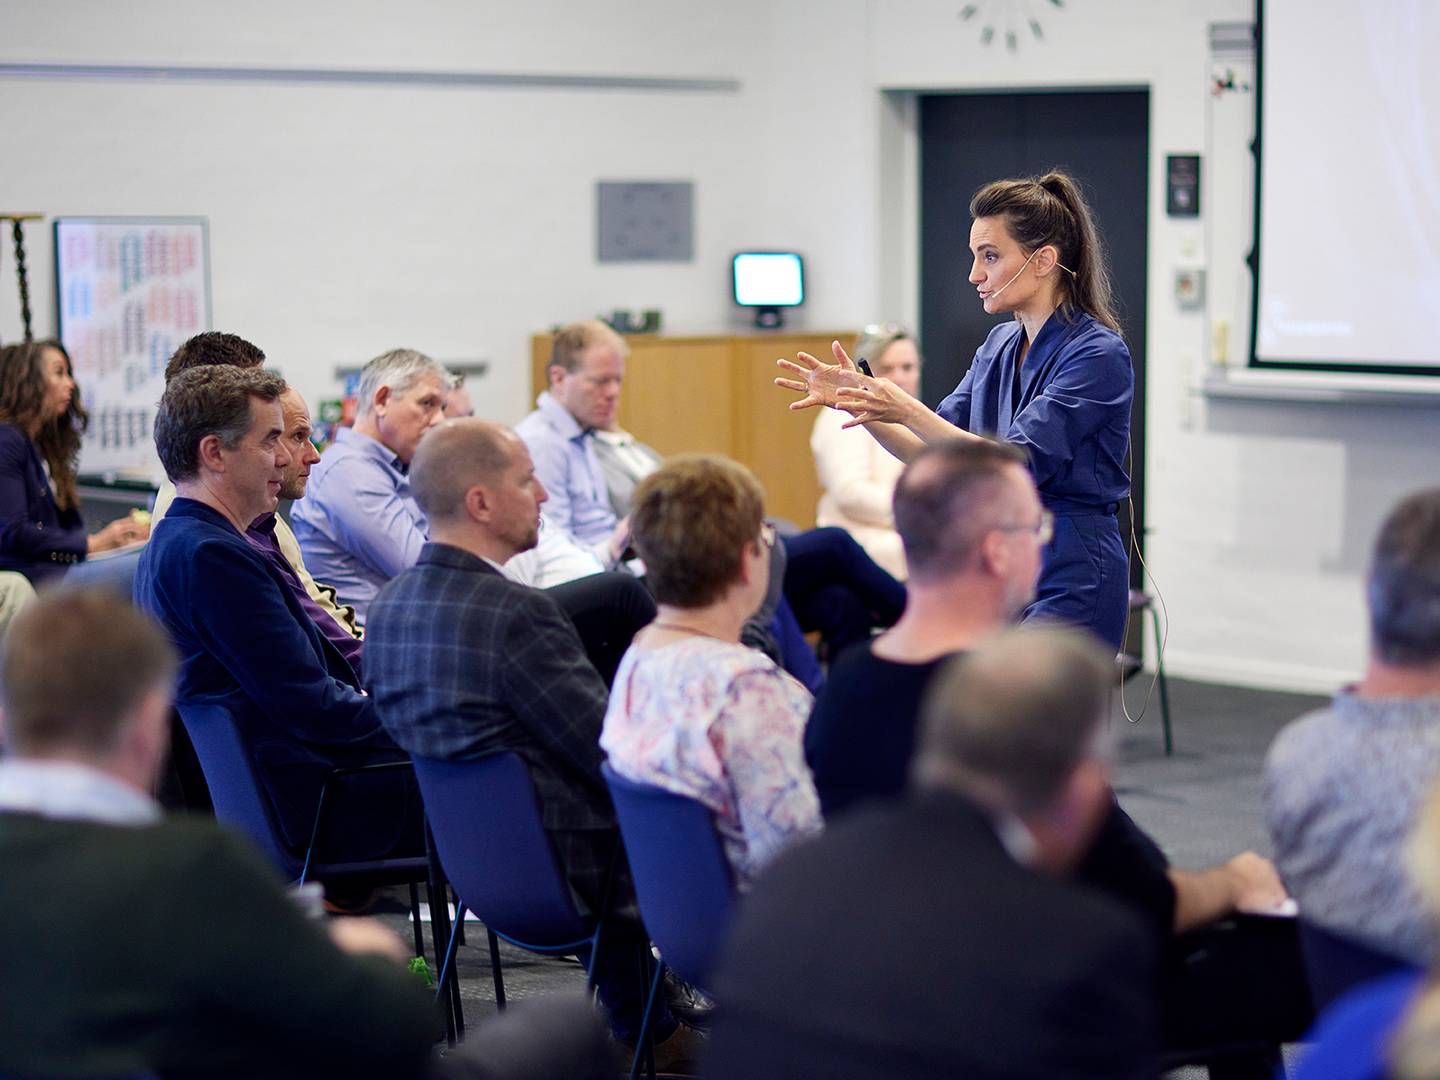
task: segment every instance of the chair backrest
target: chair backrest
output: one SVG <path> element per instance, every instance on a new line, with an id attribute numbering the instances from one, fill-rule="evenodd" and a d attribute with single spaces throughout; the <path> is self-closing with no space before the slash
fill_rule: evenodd
<path id="1" fill-rule="evenodd" d="M 601 766 L 617 812 L 643 921 L 663 960 L 688 982 L 706 988 L 727 933 L 734 900 L 733 876 L 710 810 L 696 800 L 621 777 L 606 763 Z"/>
<path id="2" fill-rule="evenodd" d="M 217 820 L 249 837 L 288 879 L 298 878 L 302 868 L 302 861 L 288 850 L 282 842 L 268 803 L 261 789 L 248 748 L 229 709 L 219 704 L 186 704 L 176 706 L 204 773 Z"/>
<path id="3" fill-rule="evenodd" d="M 1387 975 L 1420 970 L 1417 966 L 1362 942 L 1301 919 L 1299 926 L 1301 947 L 1314 1007 L 1318 1013 L 1357 985 Z"/>
<path id="4" fill-rule="evenodd" d="M 76 564 L 66 572 L 65 581 L 70 585 L 100 586 L 109 588 L 129 599 L 133 596 L 133 587 L 140 560 L 144 550 L 142 546 L 123 553 L 90 558 Z"/>
<path id="5" fill-rule="evenodd" d="M 593 933 L 593 923 L 580 916 L 542 823 L 538 798 L 526 765 L 518 755 L 508 752 L 468 761 L 444 761 L 415 756 L 413 760 L 432 834 L 443 866 L 463 903 L 477 914 L 489 929 L 518 943 L 543 948 L 583 939 Z"/>

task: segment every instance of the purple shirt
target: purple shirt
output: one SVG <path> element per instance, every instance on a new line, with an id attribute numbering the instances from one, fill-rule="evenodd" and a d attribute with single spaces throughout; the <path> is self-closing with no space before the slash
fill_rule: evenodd
<path id="1" fill-rule="evenodd" d="M 284 579 L 307 613 L 320 630 L 339 650 L 352 667 L 358 679 L 361 673 L 362 642 L 350 634 L 323 608 L 311 598 L 289 562 L 284 556 L 274 536 L 276 517 L 275 513 L 269 513 L 255 520 L 246 532 L 244 537 L 250 546 L 264 555 L 283 572 Z"/>

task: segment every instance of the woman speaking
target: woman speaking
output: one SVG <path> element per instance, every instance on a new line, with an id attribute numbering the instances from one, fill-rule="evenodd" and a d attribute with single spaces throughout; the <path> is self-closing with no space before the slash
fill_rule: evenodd
<path id="1" fill-rule="evenodd" d="M 907 462 L 924 444 L 941 439 L 993 436 L 1024 448 L 1046 511 L 1039 522 L 996 522 L 994 529 L 1032 529 L 1042 543 L 1049 541 L 1035 599 L 1023 617 L 1057 620 L 1087 628 L 1118 651 L 1124 632 L 1128 598 L 1128 560 L 1115 515 L 1131 489 L 1126 466 L 1134 378 L 1129 352 L 1118 331 L 1110 283 L 1094 221 L 1073 178 L 1059 171 L 1036 178 L 995 181 L 981 188 L 971 201 L 971 281 L 987 314 L 1010 313 L 1014 318 L 992 329 L 962 381 L 934 412 L 889 380 L 862 375 L 837 341 L 833 346 L 836 363 L 826 364 L 807 354 L 778 362 L 795 376 L 776 378 L 777 385 L 805 394 L 790 409 L 829 406 L 852 414 L 847 426 L 864 425 L 889 452 Z"/>

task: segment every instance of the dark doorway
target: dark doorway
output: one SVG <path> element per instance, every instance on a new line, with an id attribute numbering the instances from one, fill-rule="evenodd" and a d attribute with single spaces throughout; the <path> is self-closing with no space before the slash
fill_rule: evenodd
<path id="1" fill-rule="evenodd" d="M 923 398 L 933 406 L 959 382 L 996 319 L 984 313 L 967 279 L 970 268 L 968 203 L 975 190 L 992 179 L 1038 174 L 1058 166 L 1079 178 L 1099 223 L 1118 300 L 1123 331 L 1135 365 L 1136 389 L 1132 419 L 1131 466 L 1136 535 L 1143 545 L 1145 513 L 1145 411 L 1149 92 L 1145 90 L 1094 92 L 938 94 L 920 96 L 921 250 L 920 337 L 926 359 L 923 380 Z M 1139 587 L 1141 568 L 1132 555 L 1130 570 L 1132 587 Z M 1125 508 L 1121 510 L 1122 533 L 1131 529 Z M 1125 650 L 1138 653 L 1138 642 L 1131 637 Z"/>

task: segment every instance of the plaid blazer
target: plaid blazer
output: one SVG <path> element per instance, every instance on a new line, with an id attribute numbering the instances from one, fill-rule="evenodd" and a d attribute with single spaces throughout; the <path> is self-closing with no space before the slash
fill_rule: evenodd
<path id="1" fill-rule="evenodd" d="M 366 623 L 364 674 L 382 724 L 399 745 L 413 754 L 446 760 L 471 759 L 513 750 L 527 763 L 542 804 L 542 819 L 547 830 L 588 830 L 614 827 L 613 808 L 600 773 L 599 736 L 608 698 L 606 686 L 589 661 L 572 623 L 547 593 L 511 581 L 483 559 L 450 545 L 427 543 L 416 564 L 385 585 L 372 604 Z"/>

